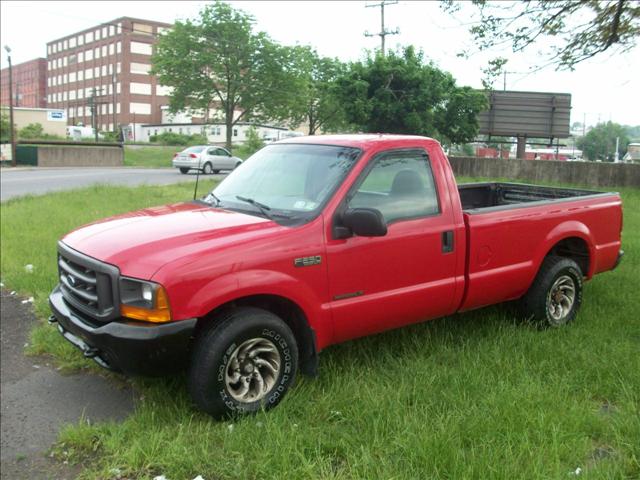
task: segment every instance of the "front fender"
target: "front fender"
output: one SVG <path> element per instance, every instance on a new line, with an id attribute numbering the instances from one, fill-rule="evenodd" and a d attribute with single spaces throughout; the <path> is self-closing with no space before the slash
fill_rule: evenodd
<path id="1" fill-rule="evenodd" d="M 189 292 L 188 299 L 180 309 L 179 316 L 186 318 L 202 317 L 220 306 L 237 299 L 258 295 L 273 295 L 285 298 L 295 303 L 303 312 L 310 326 L 316 332 L 318 344 L 323 345 L 329 343 L 332 335 L 332 330 L 328 305 L 309 285 L 285 273 L 262 269 L 254 269 L 237 272 L 231 272 L 217 277 L 201 285 L 197 290 Z"/>

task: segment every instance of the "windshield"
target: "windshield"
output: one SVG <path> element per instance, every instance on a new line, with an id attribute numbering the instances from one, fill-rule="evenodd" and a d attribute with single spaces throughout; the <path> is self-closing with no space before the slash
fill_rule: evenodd
<path id="1" fill-rule="evenodd" d="M 205 148 L 208 148 L 205 146 L 193 146 L 195 147 L 190 147 L 182 151 L 184 152 L 181 153 L 198 153 L 202 152 Z"/>
<path id="2" fill-rule="evenodd" d="M 278 220 L 284 218 L 307 220 L 314 218 L 354 164 L 360 152 L 358 148 L 303 144 L 275 144 L 263 148 L 244 162 L 218 185 L 204 201 L 212 203 L 219 203 L 221 207 L 246 211 L 253 214 L 265 216 Z"/>

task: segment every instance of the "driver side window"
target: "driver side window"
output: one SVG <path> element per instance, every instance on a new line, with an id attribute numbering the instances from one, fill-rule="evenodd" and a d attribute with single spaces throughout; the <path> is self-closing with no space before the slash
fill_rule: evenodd
<path id="1" fill-rule="evenodd" d="M 379 209 L 388 224 L 398 221 L 435 215 L 440 212 L 437 192 L 428 156 L 424 151 L 408 151 L 388 152 L 375 159 L 372 167 L 349 201 L 349 208 L 355 208 L 362 207 Z"/>

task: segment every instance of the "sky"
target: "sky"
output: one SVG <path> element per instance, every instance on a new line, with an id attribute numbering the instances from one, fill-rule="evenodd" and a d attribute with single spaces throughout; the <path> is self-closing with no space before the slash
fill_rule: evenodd
<path id="1" fill-rule="evenodd" d="M 385 8 L 385 22 L 388 29 L 400 28 L 400 34 L 387 37 L 387 49 L 411 44 L 423 50 L 426 58 L 455 77 L 458 84 L 481 89 L 482 69 L 491 57 L 506 56 L 508 60 L 507 90 L 572 93 L 572 123 L 586 120 L 587 126 L 608 120 L 629 125 L 640 125 L 640 45 L 625 54 L 604 54 L 578 65 L 574 72 L 557 72 L 552 67 L 533 73 L 529 71 L 545 62 L 539 54 L 540 44 L 524 54 L 514 54 L 506 50 L 474 55 L 465 60 L 455 54 L 474 45 L 468 32 L 471 8 L 467 3 L 455 16 L 444 12 L 436 1 L 401 1 Z M 46 57 L 46 42 L 122 16 L 128 16 L 171 23 L 179 19 L 195 18 L 206 1 L 124 1 L 108 2 L 96 1 L 46 2 L 1 0 L 0 5 L 0 45 L 10 45 L 14 65 L 40 56 Z M 364 32 L 378 32 L 380 28 L 380 8 L 366 8 L 367 3 L 360 1 L 231 1 L 234 6 L 255 16 L 257 30 L 265 31 L 275 40 L 286 45 L 311 45 L 322 55 L 339 58 L 343 61 L 357 61 L 379 46 L 379 37 L 366 38 Z M 2 69 L 7 66 L 6 53 L 3 48 L 1 59 Z M 494 88 L 502 89 L 502 77 Z"/>

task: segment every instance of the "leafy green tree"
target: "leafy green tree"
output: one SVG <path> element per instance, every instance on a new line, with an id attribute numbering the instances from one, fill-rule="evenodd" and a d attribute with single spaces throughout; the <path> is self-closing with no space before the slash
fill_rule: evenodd
<path id="1" fill-rule="evenodd" d="M 0 114 L 0 141 L 5 142 L 10 142 L 10 128 L 9 115 L 3 110 Z"/>
<path id="2" fill-rule="evenodd" d="M 252 126 L 247 132 L 247 139 L 243 144 L 233 148 L 233 154 L 243 159 L 247 158 L 257 151 L 264 147 L 265 143 L 262 138 L 260 138 L 259 134 L 256 128 Z"/>
<path id="3" fill-rule="evenodd" d="M 341 101 L 345 109 L 347 120 L 362 131 L 424 135 L 435 137 L 445 144 L 466 142 L 474 138 L 478 131 L 477 115 L 486 105 L 485 95 L 468 87 L 458 87 L 450 73 L 439 70 L 433 63 L 425 63 L 422 51 L 416 52 L 413 47 L 407 47 L 401 52 L 370 56 L 365 61 L 351 64 L 347 73 L 338 80 Z"/>
<path id="4" fill-rule="evenodd" d="M 338 90 L 335 80 L 346 72 L 346 65 L 337 59 L 321 57 L 309 46 L 297 46 L 292 48 L 293 70 L 297 82 L 296 95 L 296 108 L 292 115 L 290 124 L 294 127 L 302 123 L 307 123 L 310 135 L 315 135 L 319 130 L 336 132 L 346 128 L 346 119 L 344 109 L 338 95 Z"/>
<path id="5" fill-rule="evenodd" d="M 579 138 L 577 143 L 579 148 L 583 151 L 583 156 L 591 160 L 597 160 L 614 161 L 616 138 L 619 138 L 619 144 L 618 151 L 620 160 L 626 152 L 629 141 L 625 127 L 616 123 L 610 121 L 605 123 L 600 123 L 593 128 L 583 137 Z"/>
<path id="6" fill-rule="evenodd" d="M 522 52 L 533 44 L 546 37 L 553 40 L 553 45 L 546 53 L 550 64 L 559 69 L 573 70 L 577 64 L 605 52 L 620 53 L 628 51 L 635 47 L 640 31 L 640 2 L 624 0 L 546 0 L 507 2 L 493 2 L 485 0 L 474 0 L 470 2 L 477 8 L 475 17 L 470 30 L 474 40 L 474 45 L 481 51 L 509 44 L 514 52 Z M 465 3 L 452 0 L 444 0 L 443 8 L 454 15 L 466 8 Z M 499 62 L 489 67 L 497 72 L 503 67 L 504 63 Z"/>
<path id="7" fill-rule="evenodd" d="M 219 1 L 205 6 L 196 19 L 176 22 L 171 30 L 160 37 L 152 59 L 153 73 L 157 75 L 160 84 L 171 87 L 170 110 L 175 112 L 188 108 L 205 112 L 205 118 L 209 119 L 209 108 L 218 108 L 226 127 L 226 147 L 231 148 L 233 127 L 240 121 L 281 121 L 290 117 L 292 99 L 290 94 L 293 78 L 288 69 L 291 61 L 290 50 L 279 46 L 263 32 L 254 32 L 254 20 L 250 15 Z"/>

